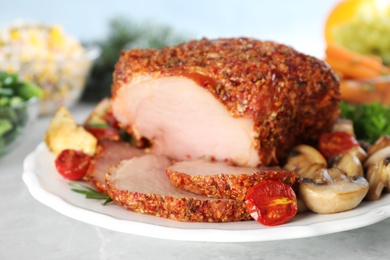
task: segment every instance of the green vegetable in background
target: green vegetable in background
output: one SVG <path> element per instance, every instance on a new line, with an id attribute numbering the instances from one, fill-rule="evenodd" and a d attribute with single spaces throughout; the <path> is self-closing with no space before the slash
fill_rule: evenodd
<path id="1" fill-rule="evenodd" d="M 112 19 L 109 24 L 109 32 L 105 39 L 105 40 L 89 43 L 101 47 L 101 54 L 95 63 L 92 72 L 82 99 L 85 101 L 90 101 L 94 102 L 99 101 L 105 97 L 110 96 L 111 92 L 112 74 L 114 70 L 114 66 L 118 59 L 122 50 L 137 48 L 152 48 L 159 49 L 166 46 L 179 44 L 189 39 L 188 37 L 180 35 L 174 32 L 171 27 L 149 23 L 138 24 L 125 17 L 117 17 L 119 18 Z"/>
<path id="2" fill-rule="evenodd" d="M 5 119 L 1 119 L 0 117 L 0 136 L 4 135 L 6 133 L 10 130 L 12 129 L 12 125 L 10 121 Z"/>
<path id="3" fill-rule="evenodd" d="M 32 83 L 19 81 L 18 75 L 14 73 L 9 73 L 0 71 L 0 155 L 6 151 L 2 149 L 13 142 L 22 132 L 24 127 L 28 121 L 28 109 L 25 102 L 34 97 L 42 97 L 43 93 L 42 89 L 38 86 Z"/>
<path id="4" fill-rule="evenodd" d="M 354 125 L 355 132 L 357 139 L 367 141 L 365 142 L 374 143 L 380 136 L 385 134 L 390 135 L 390 108 L 389 108 L 378 103 L 357 105 L 349 104 L 341 101 L 340 105 L 341 113 L 342 111 L 341 117 L 349 119 L 353 121 Z"/>
<path id="5" fill-rule="evenodd" d="M 25 101 L 31 98 L 36 97 L 40 98 L 43 94 L 43 90 L 38 86 L 32 83 L 19 81 L 17 74 L 4 72 L 0 71 L 0 107 L 5 107 L 9 106 L 13 107 L 19 105 Z"/>

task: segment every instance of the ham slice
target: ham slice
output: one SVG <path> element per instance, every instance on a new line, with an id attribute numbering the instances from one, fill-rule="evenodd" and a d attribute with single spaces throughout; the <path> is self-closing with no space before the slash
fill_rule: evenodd
<path id="1" fill-rule="evenodd" d="M 269 179 L 282 181 L 292 186 L 297 183 L 299 177 L 293 172 L 284 170 L 277 167 L 262 167 L 258 168 L 250 167 L 240 167 L 231 165 L 225 162 L 215 162 L 203 160 L 196 160 L 194 161 L 186 161 L 178 162 L 170 166 L 166 169 L 166 173 L 173 185 L 177 187 L 194 193 L 216 198 L 226 198 L 243 200 L 249 188 L 253 187 L 261 181 Z"/>
<path id="2" fill-rule="evenodd" d="M 96 188 L 99 192 L 106 193 L 105 177 L 109 167 L 113 166 L 117 164 L 122 160 L 129 159 L 133 157 L 144 155 L 144 151 L 140 149 L 131 146 L 127 143 L 118 141 L 104 140 L 99 140 L 97 152 L 92 160 L 87 172 L 83 179 Z"/>
<path id="3" fill-rule="evenodd" d="M 149 139 L 153 153 L 177 160 L 208 158 L 220 161 L 228 161 L 241 166 L 252 166 L 277 164 L 284 159 L 289 149 L 298 144 L 315 141 L 322 132 L 329 131 L 339 114 L 338 102 L 340 98 L 339 83 L 334 73 L 324 62 L 298 52 L 287 46 L 271 42 L 265 42 L 247 38 L 225 38 L 213 40 L 205 39 L 197 40 L 159 50 L 149 49 L 134 49 L 123 52 L 115 68 L 112 89 L 112 112 L 122 126 L 138 140 Z"/>
<path id="4" fill-rule="evenodd" d="M 246 207 L 243 201 L 228 199 L 214 199 L 184 191 L 172 185 L 166 175 L 165 170 L 171 163 L 166 157 L 151 154 L 138 157 L 123 161 L 115 167 L 110 168 L 107 178 L 107 191 L 109 195 L 115 203 L 129 210 L 137 212 L 180 221 L 203 222 L 223 222 L 247 220 L 251 219 L 250 215 L 246 212 Z"/>

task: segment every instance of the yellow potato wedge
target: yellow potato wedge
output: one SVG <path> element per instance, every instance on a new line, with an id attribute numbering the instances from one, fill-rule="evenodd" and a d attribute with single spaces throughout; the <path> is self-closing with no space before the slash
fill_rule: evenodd
<path id="1" fill-rule="evenodd" d="M 91 134 L 82 127 L 77 124 L 68 110 L 64 107 L 60 107 L 56 112 L 51 120 L 46 133 L 45 137 L 45 141 L 48 147 L 51 151 L 57 155 L 66 149 L 70 149 L 79 150 L 89 155 L 94 155 L 96 151 L 97 143 L 97 139 Z"/>
<path id="2" fill-rule="evenodd" d="M 106 113 L 110 106 L 110 99 L 108 98 L 104 98 L 97 104 L 87 119 L 84 123 L 84 125 L 99 124 L 106 124 L 106 120 L 105 122 L 104 116 Z"/>

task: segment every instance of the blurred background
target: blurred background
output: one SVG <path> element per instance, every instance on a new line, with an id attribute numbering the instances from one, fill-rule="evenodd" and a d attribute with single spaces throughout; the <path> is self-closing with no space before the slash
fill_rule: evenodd
<path id="1" fill-rule="evenodd" d="M 75 38 L 85 46 L 97 45 L 100 51 L 99 58 L 95 60 L 92 75 L 89 79 L 83 97 L 84 101 L 95 101 L 109 94 L 113 66 L 119 55 L 119 50 L 137 47 L 147 47 L 160 48 L 166 45 L 173 45 L 191 39 L 246 36 L 266 40 L 271 40 L 287 44 L 303 52 L 320 58 L 324 56 L 324 42 L 323 29 L 326 17 L 336 2 L 335 0 L 312 1 L 308 0 L 291 1 L 287 0 L 272 1 L 236 0 L 205 0 L 189 1 L 171 0 L 167 1 L 149 0 L 135 1 L 117 0 L 113 1 L 99 0 L 67 1 L 29 0 L 16 0 L 10 1 L 0 0 L 0 28 L 6 28 L 11 23 L 23 21 L 29 23 L 41 23 L 49 26 L 60 25 L 64 35 Z M 46 74 L 45 79 L 37 82 L 47 92 L 51 91 L 56 93 L 45 93 L 42 104 L 42 114 L 49 114 L 54 110 L 57 104 L 64 104 L 70 106 L 78 96 L 77 85 L 83 84 L 82 78 L 75 82 L 76 76 L 73 72 L 73 78 L 69 83 L 58 86 L 59 82 L 68 81 L 64 78 L 55 80 L 54 84 L 48 83 Z M 23 68 L 15 65 L 1 68 L 0 62 L 0 69 L 13 71 L 17 71 L 24 75 L 32 72 L 23 72 Z M 64 69 L 53 65 L 50 70 L 52 75 L 60 70 L 63 76 Z M 70 97 L 65 100 L 62 96 L 66 91 Z M 80 65 L 83 71 L 87 71 L 89 67 Z M 32 80 L 32 77 L 23 77 L 27 80 Z M 32 34 L 30 29 L 26 34 Z M 45 104 L 45 95 L 48 100 Z"/>
<path id="2" fill-rule="evenodd" d="M 292 1 L 286 0 L 270 1 L 262 0 L 258 1 L 252 0 L 202 0 L 192 1 L 170 0 L 165 1 L 157 0 L 144 0 L 140 1 L 118 0 L 111 1 L 103 0 L 62 1 L 36 0 L 32 1 L 26 0 L 0 0 L 0 24 L 5 24 L 16 19 L 27 19 L 49 24 L 60 23 L 68 33 L 83 41 L 91 41 L 104 38 L 109 32 L 109 20 L 119 17 L 124 17 L 136 23 L 142 23 L 151 22 L 157 25 L 169 26 L 177 33 L 190 38 L 199 38 L 204 36 L 210 38 L 240 36 L 249 36 L 261 39 L 269 39 L 289 44 L 304 52 L 321 57 L 323 52 L 324 45 L 323 40 L 323 28 L 325 19 L 331 8 L 338 1 L 334 0 L 323 0 L 319 1 L 303 0 Z"/>
<path id="3" fill-rule="evenodd" d="M 384 93 L 383 78 L 377 78 L 390 73 L 390 0 L 323 0 L 319 1 L 303 0 L 292 1 L 286 0 L 271 1 L 237 0 L 202 0 L 192 1 L 170 0 L 165 1 L 153 0 L 131 1 L 127 0 L 85 0 L 81 1 L 15 0 L 10 1 L 0 0 L 0 70 L 19 74 L 23 80 L 35 82 L 44 90 L 41 99 L 41 114 L 50 114 L 59 105 L 71 106 L 78 100 L 81 93 L 84 101 L 96 101 L 110 94 L 111 75 L 121 50 L 139 47 L 144 48 L 161 48 L 168 45 L 174 45 L 191 39 L 246 36 L 264 40 L 271 40 L 289 45 L 301 52 L 323 59 L 332 67 L 342 81 L 341 87 L 343 98 L 355 102 L 378 101 L 390 104 L 390 93 Z M 352 82 L 347 80 L 363 79 L 377 79 L 371 85 L 376 91 L 368 93 L 366 88 L 367 82 Z M 359 84 L 360 88 L 357 92 L 355 84 Z"/>

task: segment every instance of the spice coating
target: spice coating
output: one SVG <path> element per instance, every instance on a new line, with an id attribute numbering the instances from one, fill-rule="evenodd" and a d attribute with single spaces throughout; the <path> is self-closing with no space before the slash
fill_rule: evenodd
<path id="1" fill-rule="evenodd" d="M 287 46 L 268 41 L 261 41 L 249 38 L 224 38 L 212 40 L 204 39 L 191 41 L 177 46 L 167 47 L 160 50 L 148 49 L 136 49 L 122 52 L 115 69 L 112 89 L 113 99 L 121 87 L 129 83 L 136 76 L 145 74 L 156 77 L 182 76 L 192 79 L 208 91 L 224 105 L 233 117 L 245 117 L 254 121 L 253 144 L 258 152 L 261 165 L 276 164 L 285 158 L 288 149 L 300 143 L 308 143 L 316 140 L 320 134 L 329 130 L 339 115 L 338 102 L 340 98 L 339 83 L 335 75 L 325 63 L 315 58 L 298 52 Z"/>
<path id="2" fill-rule="evenodd" d="M 143 193 L 135 191 L 123 190 L 116 187 L 115 183 L 111 182 L 110 178 L 117 168 L 121 167 L 121 162 L 116 166 L 110 168 L 106 176 L 106 186 L 109 197 L 117 204 L 129 210 L 144 214 L 152 215 L 184 222 L 234 222 L 252 219 L 247 210 L 244 201 L 229 199 L 212 199 L 205 197 L 201 199 L 198 197 L 178 197 L 149 193 Z"/>
<path id="3" fill-rule="evenodd" d="M 280 169 L 261 169 L 257 172 L 249 174 L 226 174 L 204 175 L 190 175 L 168 169 L 166 171 L 168 177 L 173 185 L 184 190 L 213 198 L 219 198 L 244 200 L 248 190 L 263 180 L 279 180 L 291 186 L 295 186 L 298 182 L 299 177 L 296 173 Z"/>

